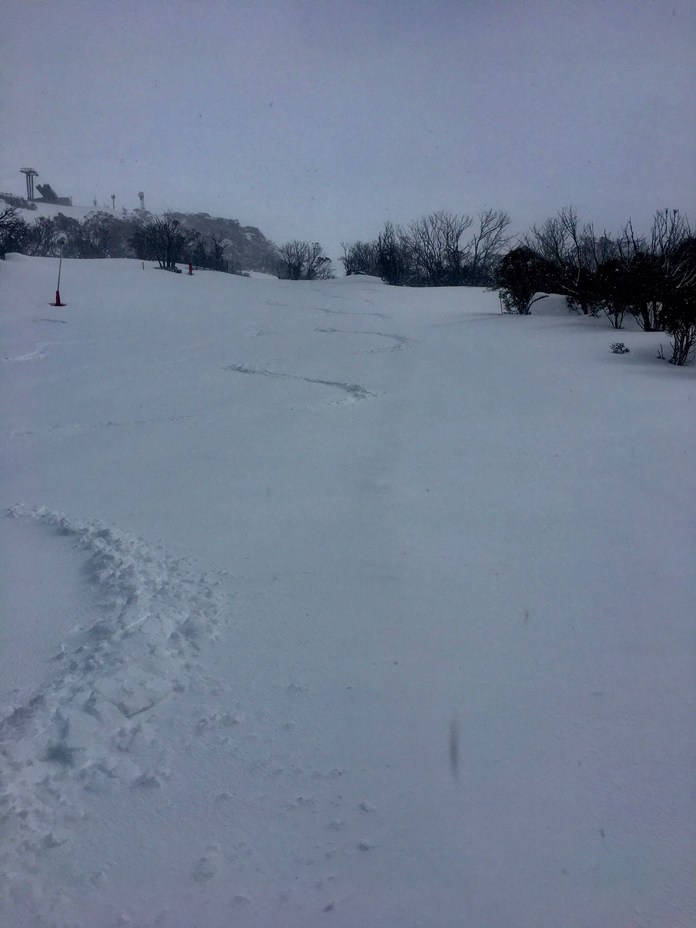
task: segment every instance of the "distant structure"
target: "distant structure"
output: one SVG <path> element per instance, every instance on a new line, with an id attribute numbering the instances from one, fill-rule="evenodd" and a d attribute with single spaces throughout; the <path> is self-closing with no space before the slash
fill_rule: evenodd
<path id="1" fill-rule="evenodd" d="M 144 198 L 144 192 L 140 191 L 142 192 L 137 193 L 140 200 L 140 209 L 143 210 L 145 209 Z"/>
<path id="2" fill-rule="evenodd" d="M 47 183 L 43 185 L 37 184 L 37 189 L 41 195 L 41 197 L 35 201 L 40 202 L 70 206 L 72 205 L 72 197 L 58 197 L 51 185 Z"/>
<path id="3" fill-rule="evenodd" d="M 40 176 L 34 168 L 22 168 L 21 173 L 25 174 L 26 178 L 27 194 L 27 198 L 30 202 L 34 201 L 34 177 Z"/>
<path id="4" fill-rule="evenodd" d="M 116 199 L 115 195 L 112 194 L 111 196 L 112 202 L 112 209 L 116 210 L 115 209 L 115 199 Z"/>
<path id="5" fill-rule="evenodd" d="M 35 169 L 26 167 L 19 170 L 26 176 L 27 194 L 27 200 L 30 202 L 41 202 L 61 205 L 72 206 L 72 197 L 59 197 L 48 183 L 43 185 L 37 183 L 36 188 L 41 195 L 38 199 L 35 195 L 34 188 L 34 178 L 40 175 Z"/>

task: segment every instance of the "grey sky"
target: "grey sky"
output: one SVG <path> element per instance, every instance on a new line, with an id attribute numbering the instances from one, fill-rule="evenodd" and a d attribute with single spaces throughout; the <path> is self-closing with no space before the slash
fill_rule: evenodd
<path id="1" fill-rule="evenodd" d="M 22 165 L 32 166 L 62 194 L 88 206 L 95 193 L 100 203 L 115 192 L 118 205 L 137 206 L 137 191 L 145 190 L 148 209 L 200 210 L 254 224 L 277 243 L 293 237 L 321 241 L 336 260 L 341 240 L 374 238 L 386 218 L 402 224 L 438 208 L 471 213 L 484 206 L 507 208 L 519 230 L 570 203 L 599 226 L 615 228 L 630 216 L 643 225 L 656 208 L 673 205 L 696 219 L 696 119 L 696 1 L 460 0 L 255 0 L 165 0 L 5 0 L 0 5 L 2 60 L 0 190 L 23 192 Z"/>

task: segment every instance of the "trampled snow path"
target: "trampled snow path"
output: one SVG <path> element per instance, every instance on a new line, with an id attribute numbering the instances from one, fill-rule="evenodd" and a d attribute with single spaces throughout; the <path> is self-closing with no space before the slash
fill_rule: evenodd
<path id="1" fill-rule="evenodd" d="M 224 597 L 215 578 L 195 574 L 190 565 L 138 539 L 97 522 L 80 522 L 44 508 L 27 509 L 16 505 L 5 514 L 12 518 L 35 519 L 69 538 L 88 555 L 88 575 L 101 592 L 100 614 L 92 626 L 80 629 L 55 657 L 55 670 L 28 702 L 5 708 L 0 719 L 0 817 L 3 827 L 0 890 L 11 891 L 15 882 L 34 870 L 36 857 L 68 840 L 69 831 L 84 816 L 82 793 L 103 791 L 118 783 L 134 789 L 153 789 L 169 775 L 166 753 L 153 748 L 149 718 L 157 705 L 185 691 L 197 668 L 196 655 L 202 639 L 214 635 Z"/>
<path id="2" fill-rule="evenodd" d="M 11 362 L 26 362 L 38 360 L 46 357 L 45 347 L 52 344 L 52 342 L 39 342 L 32 351 L 19 355 L 1 357 L 0 361 L 4 363 Z"/>

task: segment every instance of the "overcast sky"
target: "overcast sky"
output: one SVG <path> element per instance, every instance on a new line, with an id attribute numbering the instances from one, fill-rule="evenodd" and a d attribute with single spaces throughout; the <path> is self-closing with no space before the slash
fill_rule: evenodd
<path id="1" fill-rule="evenodd" d="M 147 208 L 210 212 L 256 226 L 277 243 L 293 238 L 321 241 L 336 260 L 340 241 L 374 238 L 387 218 L 401 225 L 437 209 L 472 213 L 485 206 L 508 209 L 518 230 L 570 203 L 600 227 L 616 228 L 630 216 L 643 224 L 657 207 L 675 206 L 696 219 L 696 0 L 231 0 L 1 0 L 0 37 L 2 48 L 0 190 L 19 193 L 26 189 L 18 168 L 31 165 L 61 194 L 87 205 L 116 193 L 117 206 L 137 207 L 137 191 L 145 191 Z"/>

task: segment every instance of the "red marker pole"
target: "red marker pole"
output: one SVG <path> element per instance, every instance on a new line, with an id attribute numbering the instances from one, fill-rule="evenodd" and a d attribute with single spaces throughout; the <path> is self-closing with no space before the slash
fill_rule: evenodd
<path id="1" fill-rule="evenodd" d="M 55 303 L 51 304 L 58 307 L 67 305 L 61 302 L 60 293 L 60 282 L 62 267 L 62 263 L 63 245 L 61 244 L 60 254 L 59 261 L 59 269 Z"/>

